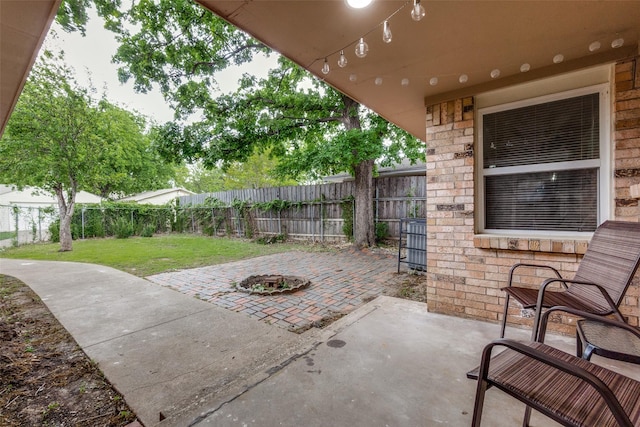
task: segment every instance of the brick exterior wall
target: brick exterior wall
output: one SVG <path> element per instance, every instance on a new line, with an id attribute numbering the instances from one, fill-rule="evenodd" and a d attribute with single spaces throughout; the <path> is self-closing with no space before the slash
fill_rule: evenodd
<path id="1" fill-rule="evenodd" d="M 588 245 L 584 240 L 525 239 L 479 236 L 475 235 L 475 216 L 474 98 L 463 98 L 427 107 L 427 271 L 428 307 L 430 311 L 497 322 L 502 318 L 504 294 L 499 288 L 505 286 L 509 270 L 514 263 L 525 261 L 552 265 L 564 275 L 571 277 Z M 617 220 L 640 221 L 640 209 L 637 199 L 630 198 L 629 187 L 640 182 L 640 59 L 617 63 L 615 89 L 612 98 L 615 103 L 614 119 L 615 127 L 613 160 L 615 164 L 615 214 Z M 638 325 L 640 290 L 640 282 L 637 277 L 620 309 L 629 318 L 631 324 Z M 547 271 L 530 269 L 522 271 L 518 281 L 537 287 L 546 277 Z M 512 303 L 509 312 L 509 324 L 531 325 L 530 313 L 521 311 L 516 303 Z M 556 315 L 554 329 L 566 333 L 573 333 L 573 318 Z M 500 329 L 496 325 L 496 337 Z"/>

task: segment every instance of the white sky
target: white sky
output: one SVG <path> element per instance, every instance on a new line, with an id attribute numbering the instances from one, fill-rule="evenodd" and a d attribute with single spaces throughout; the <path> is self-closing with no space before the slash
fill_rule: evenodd
<path id="1" fill-rule="evenodd" d="M 118 44 L 114 38 L 113 33 L 103 28 L 103 20 L 91 9 L 85 38 L 78 32 L 66 33 L 54 22 L 52 28 L 58 36 L 58 40 L 52 40 L 51 33 L 45 43 L 45 47 L 56 50 L 64 50 L 66 63 L 75 69 L 76 77 L 81 86 L 89 87 L 89 77 L 100 95 L 106 86 L 107 98 L 112 102 L 129 110 L 135 110 L 159 123 L 173 120 L 173 113 L 163 98 L 159 90 L 155 90 L 146 94 L 136 93 L 133 88 L 132 80 L 125 84 L 119 82 L 117 76 L 117 65 L 110 62 L 117 49 Z M 268 58 L 263 56 L 257 57 L 252 63 L 237 67 L 231 67 L 214 75 L 222 90 L 228 92 L 237 89 L 237 80 L 245 73 L 250 73 L 260 77 L 266 77 L 267 71 L 276 66 L 277 58 L 275 54 Z"/>

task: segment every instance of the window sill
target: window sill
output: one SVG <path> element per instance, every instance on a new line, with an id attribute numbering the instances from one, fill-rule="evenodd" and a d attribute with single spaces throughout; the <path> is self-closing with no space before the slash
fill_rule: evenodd
<path id="1" fill-rule="evenodd" d="M 503 235 L 482 234 L 475 235 L 473 240 L 475 248 L 519 251 L 528 251 L 553 253 L 576 254 L 583 255 L 587 249 L 591 237 L 555 237 L 551 238 L 539 237 L 518 237 Z"/>

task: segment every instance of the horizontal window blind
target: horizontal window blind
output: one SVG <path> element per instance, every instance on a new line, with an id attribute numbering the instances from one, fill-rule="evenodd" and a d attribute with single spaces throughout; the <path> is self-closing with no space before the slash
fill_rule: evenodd
<path id="1" fill-rule="evenodd" d="M 567 231 L 586 232 L 596 230 L 597 220 L 598 168 L 561 171 L 489 176 L 485 176 L 485 229 Z"/>
<path id="2" fill-rule="evenodd" d="M 593 159 L 599 158 L 599 92 L 587 95 L 487 114 L 483 115 L 483 168 L 491 168 Z"/>

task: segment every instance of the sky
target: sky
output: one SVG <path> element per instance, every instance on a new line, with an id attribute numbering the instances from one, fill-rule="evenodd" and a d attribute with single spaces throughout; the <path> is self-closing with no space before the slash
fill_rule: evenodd
<path id="1" fill-rule="evenodd" d="M 159 123 L 173 120 L 173 113 L 163 98 L 159 90 L 155 90 L 146 94 L 135 93 L 131 79 L 126 85 L 119 82 L 117 76 L 117 65 L 110 62 L 117 49 L 118 45 L 112 33 L 104 28 L 102 20 L 92 9 L 85 37 L 78 32 L 66 33 L 54 22 L 52 29 L 57 35 L 57 39 L 53 38 L 50 33 L 45 42 L 45 47 L 56 50 L 64 50 L 67 64 L 74 68 L 78 82 L 88 88 L 90 79 L 100 94 L 105 86 L 107 97 L 111 102 L 129 110 L 135 110 Z M 252 63 L 237 67 L 231 67 L 215 75 L 222 91 L 228 92 L 237 89 L 237 81 L 243 73 L 250 73 L 263 78 L 271 67 L 275 67 L 277 59 L 273 54 L 271 58 L 257 57 Z"/>

